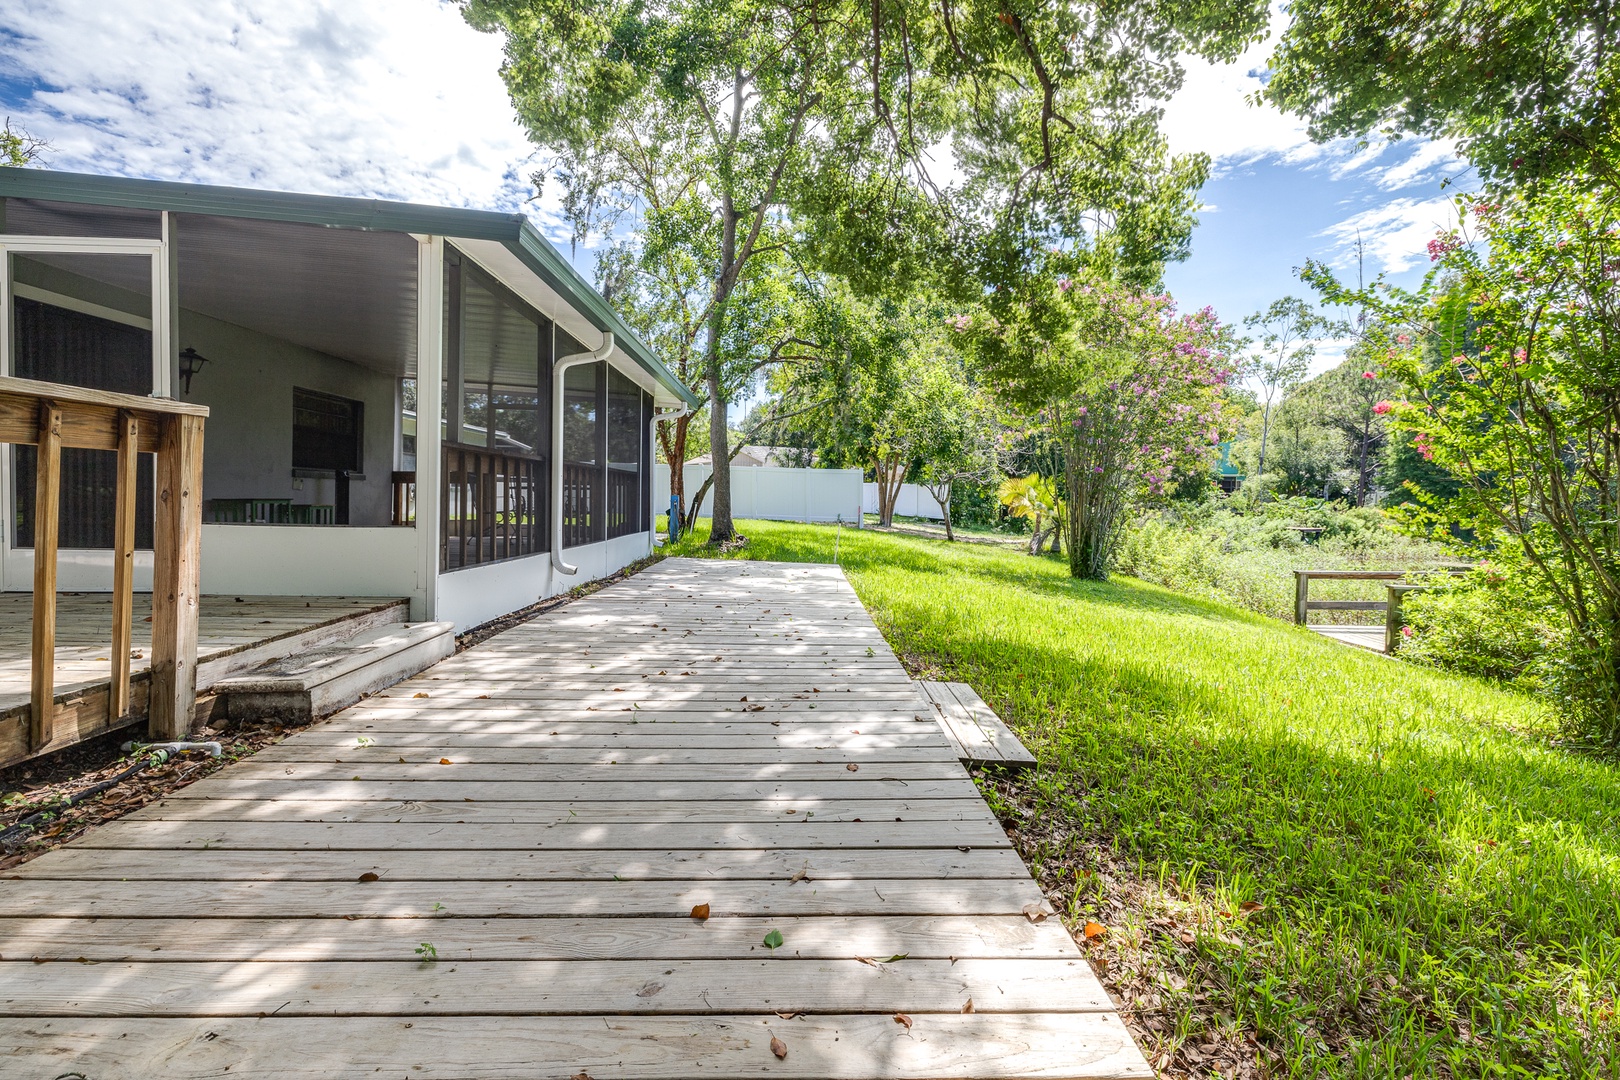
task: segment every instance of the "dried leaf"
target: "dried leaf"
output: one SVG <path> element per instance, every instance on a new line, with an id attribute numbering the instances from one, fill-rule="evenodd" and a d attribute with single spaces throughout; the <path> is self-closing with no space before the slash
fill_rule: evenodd
<path id="1" fill-rule="evenodd" d="M 1245 913 L 1251 913 L 1264 910 L 1264 903 L 1252 900 L 1242 902 L 1239 906 L 1240 910 Z"/>
<path id="2" fill-rule="evenodd" d="M 709 903 L 703 903 L 692 906 L 690 918 L 701 921 L 706 920 L 710 917 L 711 908 Z"/>
<path id="3" fill-rule="evenodd" d="M 427 692 L 418 692 L 413 694 L 413 698 L 427 698 L 431 695 Z"/>
<path id="4" fill-rule="evenodd" d="M 637 998 L 647 999 L 655 996 L 663 990 L 664 984 L 656 982 L 649 982 L 636 992 Z"/>
<path id="5" fill-rule="evenodd" d="M 961 1013 L 970 1014 L 975 1012 L 975 1008 L 973 1000 L 970 997 L 964 1004 L 961 1009 Z"/>
<path id="6" fill-rule="evenodd" d="M 788 1051 L 785 1043 L 777 1037 L 773 1036 L 770 1041 L 770 1048 L 773 1055 L 780 1059 L 785 1059 Z"/>
<path id="7" fill-rule="evenodd" d="M 858 962 L 870 966 L 876 967 L 880 965 L 876 960 L 868 957 L 860 956 L 853 957 Z"/>
<path id="8" fill-rule="evenodd" d="M 1044 908 L 1044 904 L 1040 901 L 1032 901 L 1022 907 L 1021 912 L 1033 923 L 1040 923 L 1048 917 L 1048 913 Z"/>
<path id="9" fill-rule="evenodd" d="M 810 875 L 807 869 L 800 869 L 794 873 L 790 879 L 790 884 L 795 884 L 804 881 L 812 880 Z"/>
<path id="10" fill-rule="evenodd" d="M 446 758 L 442 758 L 439 760 L 439 764 L 444 765 L 448 765 L 452 764 L 451 759 Z"/>
<path id="11" fill-rule="evenodd" d="M 380 875 L 374 872 L 367 872 L 360 875 L 358 879 L 359 882 L 374 882 L 379 880 Z"/>
<path id="12" fill-rule="evenodd" d="M 846 766 L 846 770 L 852 772 L 858 771 L 859 766 L 855 763 L 848 763 Z"/>
<path id="13" fill-rule="evenodd" d="M 1091 942 L 1099 940 L 1106 934 L 1107 928 L 1101 924 L 1093 921 L 1087 921 L 1084 925 L 1082 931 L 1083 937 L 1087 942 Z"/>
<path id="14" fill-rule="evenodd" d="M 805 1014 L 799 1011 L 777 1011 L 776 1014 L 779 1018 L 786 1020 L 793 1020 L 801 1017 Z"/>
<path id="15" fill-rule="evenodd" d="M 913 1020 L 906 1014 L 896 1012 L 892 1018 L 895 1023 L 901 1025 L 908 1031 L 913 1027 Z"/>
<path id="16" fill-rule="evenodd" d="M 595 1080 L 587 1072 L 583 1071 L 572 1075 L 570 1080 Z"/>

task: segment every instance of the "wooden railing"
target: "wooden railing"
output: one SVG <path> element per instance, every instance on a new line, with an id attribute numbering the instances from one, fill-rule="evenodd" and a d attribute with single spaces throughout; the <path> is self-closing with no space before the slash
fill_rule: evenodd
<path id="1" fill-rule="evenodd" d="M 1399 642 L 1401 625 L 1401 605 L 1406 595 L 1427 588 L 1423 583 L 1406 583 L 1409 571 L 1373 571 L 1351 570 L 1318 571 L 1296 570 L 1295 623 L 1302 626 L 1308 625 L 1308 612 L 1319 610 L 1358 611 L 1379 611 L 1384 613 L 1384 652 L 1394 653 Z M 1313 601 L 1309 599 L 1310 582 L 1314 580 L 1362 580 L 1386 582 L 1386 600 L 1333 600 Z M 1453 576 L 1464 574 L 1469 568 L 1465 566 L 1446 566 L 1437 571 Z"/>
<path id="2" fill-rule="evenodd" d="M 562 522 L 563 547 L 574 547 L 597 541 L 596 526 L 595 486 L 601 473 L 598 466 L 574 462 L 565 462 L 563 467 Z"/>
<path id="3" fill-rule="evenodd" d="M 392 526 L 402 526 L 414 524 L 416 517 L 416 474 L 414 470 L 407 471 L 393 471 L 391 475 L 392 495 Z"/>
<path id="4" fill-rule="evenodd" d="M 151 673 L 147 712 L 153 738 L 179 739 L 189 732 L 195 707 L 197 635 L 200 580 L 203 438 L 207 407 L 36 381 L 0 377 L 0 443 L 36 446 L 34 501 L 34 568 L 30 712 L 25 754 L 47 749 L 56 737 L 54 684 L 58 542 L 61 504 L 61 451 L 67 447 L 117 452 L 108 723 L 113 724 L 129 714 L 138 453 L 156 454 Z M 15 755 L 0 747 L 0 759 Z"/>
<path id="5" fill-rule="evenodd" d="M 610 539 L 640 531 L 640 492 L 639 475 L 635 472 L 609 468 L 607 472 L 606 499 L 607 535 Z"/>
<path id="6" fill-rule="evenodd" d="M 441 478 L 441 568 L 449 570 L 523 556 L 545 550 L 545 463 L 543 458 L 517 455 L 464 444 L 444 444 Z"/>

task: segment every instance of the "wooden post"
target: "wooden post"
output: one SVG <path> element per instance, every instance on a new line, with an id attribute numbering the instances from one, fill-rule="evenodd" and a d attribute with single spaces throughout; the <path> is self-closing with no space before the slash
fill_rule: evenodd
<path id="1" fill-rule="evenodd" d="M 114 724 L 129 712 L 133 608 L 133 580 L 138 478 L 137 419 L 126 411 L 119 414 L 117 433 L 116 495 L 112 613 L 111 681 L 108 698 L 108 724 Z"/>
<path id="2" fill-rule="evenodd" d="M 152 679 L 148 723 L 153 739 L 182 739 L 189 733 L 195 709 L 197 634 L 200 594 L 201 514 L 203 443 L 203 418 L 191 415 L 164 416 L 157 457 L 152 634 Z"/>
<path id="3" fill-rule="evenodd" d="M 1297 625 L 1307 625 L 1308 599 L 1310 576 L 1310 572 L 1297 570 L 1294 573 L 1296 581 L 1295 612 L 1295 621 Z"/>
<path id="4" fill-rule="evenodd" d="M 54 654 L 56 619 L 57 556 L 60 504 L 60 460 L 62 437 L 62 411 L 50 401 L 40 404 L 34 513 L 34 587 L 32 627 L 31 709 L 29 748 L 37 750 L 49 743 L 53 735 L 54 711 Z"/>

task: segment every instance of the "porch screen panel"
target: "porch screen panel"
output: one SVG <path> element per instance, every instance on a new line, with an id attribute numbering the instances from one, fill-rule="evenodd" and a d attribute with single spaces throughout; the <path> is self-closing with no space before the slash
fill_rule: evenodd
<path id="1" fill-rule="evenodd" d="M 533 554 L 546 550 L 549 424 L 545 409 L 550 369 L 551 323 L 467 259 L 457 256 L 453 288 L 458 298 L 447 344 L 448 371 L 458 379 L 458 385 L 446 387 L 447 400 L 459 403 L 459 431 L 453 439 L 447 427 L 445 440 L 442 564 L 446 570 Z"/>
<path id="2" fill-rule="evenodd" d="M 616 369 L 610 367 L 608 375 L 608 453 L 606 513 L 609 539 L 639 532 L 644 528 L 642 522 L 642 444 L 645 438 L 646 425 L 642 417 L 642 391 L 634 382 Z"/>
<path id="3" fill-rule="evenodd" d="M 602 533 L 602 515 L 603 459 L 601 439 L 604 432 L 601 401 L 604 379 L 603 364 L 582 364 L 571 368 L 564 374 L 563 443 L 564 451 L 563 546 L 578 546 L 596 541 Z"/>
<path id="4" fill-rule="evenodd" d="M 151 331 L 18 296 L 14 301 L 14 373 L 18 377 L 143 396 L 153 392 Z M 64 548 L 113 548 L 116 501 L 116 453 L 109 451 L 68 448 L 61 451 L 61 497 L 58 544 Z M 15 446 L 14 452 L 14 492 L 18 518 L 14 545 L 19 548 L 34 547 L 36 449 L 31 446 Z M 136 548 L 153 547 L 154 476 L 147 457 L 142 454 L 143 466 L 137 470 Z"/>

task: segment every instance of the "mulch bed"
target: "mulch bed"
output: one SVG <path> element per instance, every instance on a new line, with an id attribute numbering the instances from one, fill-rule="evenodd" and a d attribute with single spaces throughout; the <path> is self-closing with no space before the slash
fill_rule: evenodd
<path id="1" fill-rule="evenodd" d="M 234 727 L 224 732 L 206 726 L 189 737 L 194 742 L 220 741 L 224 755 L 216 760 L 198 751 L 180 754 L 163 764 L 149 767 L 97 797 L 90 798 L 41 826 L 18 846 L 0 849 L 0 872 L 16 866 L 80 836 L 95 825 L 114 820 L 284 738 L 293 729 L 269 723 Z M 121 772 L 134 763 L 138 755 L 123 753 L 120 744 L 142 737 L 138 726 L 97 737 L 43 758 L 22 762 L 0 771 L 0 830 Z"/>

